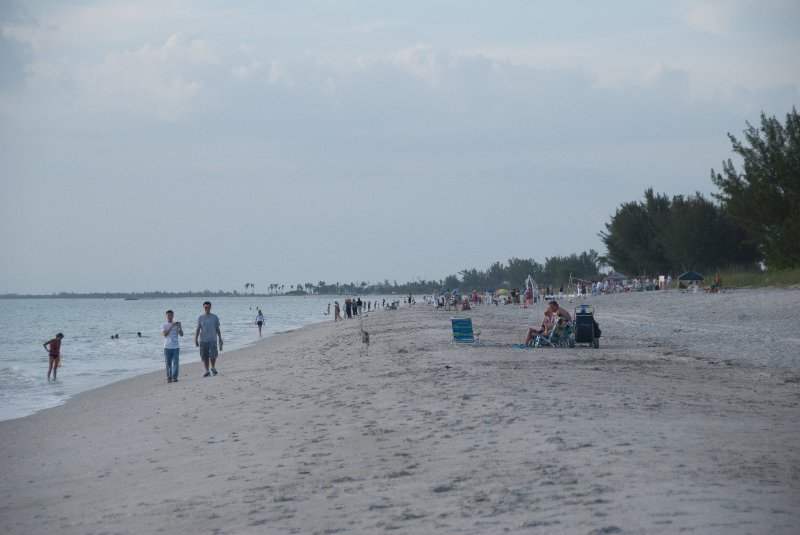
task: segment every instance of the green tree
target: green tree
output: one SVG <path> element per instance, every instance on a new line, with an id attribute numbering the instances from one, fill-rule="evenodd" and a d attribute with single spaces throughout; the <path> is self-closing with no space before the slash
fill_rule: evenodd
<path id="1" fill-rule="evenodd" d="M 461 283 L 463 291 L 480 290 L 485 290 L 486 286 L 486 274 L 474 268 L 470 269 L 465 269 L 458 274 L 461 276 Z"/>
<path id="2" fill-rule="evenodd" d="M 511 258 L 508 262 L 508 267 L 506 272 L 507 276 L 507 280 L 511 287 L 517 287 L 521 288 L 529 275 L 533 276 L 535 280 L 538 274 L 543 271 L 543 267 L 532 259 L 527 259 Z"/>
<path id="3" fill-rule="evenodd" d="M 460 287 L 460 282 L 458 278 L 454 275 L 448 275 L 444 280 L 444 288 L 453 290 L 452 289 Z"/>
<path id="4" fill-rule="evenodd" d="M 672 272 L 691 270 L 706 271 L 731 265 L 743 266 L 757 262 L 761 258 L 757 248 L 748 242 L 748 235 L 745 229 L 736 221 L 726 216 L 723 209 L 704 197 L 698 192 L 693 197 L 685 198 L 681 195 L 673 197 L 664 229 L 659 234 L 659 240 L 668 262 L 668 270 Z"/>
<path id="5" fill-rule="evenodd" d="M 501 262 L 494 262 L 489 268 L 486 273 L 487 281 L 487 286 L 492 289 L 496 289 L 501 287 L 506 282 L 508 278 L 507 270 Z"/>
<path id="6" fill-rule="evenodd" d="M 543 284 L 550 284 L 556 286 L 567 286 L 571 275 L 584 280 L 590 280 L 598 277 L 599 271 L 599 256 L 596 251 L 592 250 L 588 252 L 584 252 L 579 255 L 574 253 L 568 256 L 564 257 L 559 256 L 546 259 L 544 266 L 544 274 L 540 280 Z"/>
<path id="7" fill-rule="evenodd" d="M 723 173 L 717 174 L 712 168 L 711 179 L 722 192 L 715 194 L 729 214 L 741 222 L 762 254 L 765 262 L 771 268 L 791 268 L 800 266 L 800 116 L 794 107 L 787 116 L 785 127 L 775 118 L 761 114 L 761 128 L 756 128 L 748 123 L 744 132 L 745 142 L 741 142 L 732 135 L 728 134 L 733 146 L 733 151 L 743 158 L 743 170 L 740 174 L 730 159 L 723 163 Z"/>
<path id="8" fill-rule="evenodd" d="M 606 225 L 606 232 L 601 232 L 600 237 L 606 247 L 608 253 L 606 257 L 609 264 L 619 271 L 633 274 L 652 273 L 659 271 L 659 266 L 665 262 L 659 253 L 653 225 L 648 213 L 647 206 L 642 203 L 628 202 L 621 205 Z M 652 188 L 645 192 L 646 197 L 652 194 Z"/>
<path id="9" fill-rule="evenodd" d="M 745 229 L 735 220 L 727 216 L 723 208 L 714 204 L 698 193 L 688 199 L 679 194 L 670 200 L 666 195 L 654 194 L 651 188 L 645 191 L 645 202 L 622 204 L 606 227 L 608 231 L 600 235 L 609 253 L 604 259 L 616 269 L 630 275 L 675 273 L 689 269 L 703 271 L 720 267 L 749 265 L 761 259 L 758 251 L 748 243 L 748 235 Z M 595 264 L 601 263 L 599 257 L 592 257 Z"/>

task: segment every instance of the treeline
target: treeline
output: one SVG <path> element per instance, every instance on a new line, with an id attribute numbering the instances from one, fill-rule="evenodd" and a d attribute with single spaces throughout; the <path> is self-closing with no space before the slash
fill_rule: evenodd
<path id="1" fill-rule="evenodd" d="M 522 287 L 529 275 L 540 287 L 549 285 L 558 288 L 562 286 L 566 289 L 570 280 L 595 280 L 603 278 L 600 272 L 601 258 L 596 251 L 546 258 L 543 264 L 531 259 L 510 258 L 507 263 L 495 262 L 485 270 L 468 268 L 439 280 L 419 280 L 401 284 L 387 280 L 374 284 L 363 283 L 336 284 L 323 287 L 319 293 L 325 293 L 351 295 L 362 294 L 423 294 L 442 289 L 460 289 L 464 292 L 493 290 L 501 288 Z"/>
<path id="2" fill-rule="evenodd" d="M 746 229 L 735 219 L 726 214 L 724 208 L 708 200 L 698 193 L 688 199 L 679 194 L 671 199 L 648 188 L 643 202 L 625 202 L 606 225 L 607 232 L 601 232 L 600 236 L 607 249 L 606 261 L 618 271 L 628 274 L 677 274 L 689 270 L 704 272 L 730 266 L 754 267 L 762 258 L 757 246 L 750 242 L 750 236 Z"/>
<path id="3" fill-rule="evenodd" d="M 732 268 L 760 270 L 762 264 L 771 270 L 800 268 L 800 117 L 794 108 L 783 125 L 775 118 L 762 115 L 760 129 L 747 124 L 744 143 L 729 134 L 734 150 L 743 160 L 742 171 L 738 171 L 730 159 L 723 163 L 723 175 L 711 171 L 712 181 L 722 192 L 712 195 L 719 203 L 706 199 L 699 192 L 689 197 L 679 195 L 669 198 L 650 189 L 645 191 L 644 202 L 625 202 L 616 212 L 600 236 L 607 249 L 606 263 L 619 271 L 629 274 L 660 274 L 694 270 L 700 272 Z"/>

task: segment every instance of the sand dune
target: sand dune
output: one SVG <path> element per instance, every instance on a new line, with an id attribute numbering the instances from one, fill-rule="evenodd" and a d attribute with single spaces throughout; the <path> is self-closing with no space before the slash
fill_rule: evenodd
<path id="1" fill-rule="evenodd" d="M 255 346 L 220 356 L 220 376 L 204 379 L 194 349 L 183 349 L 180 383 L 167 385 L 162 374 L 146 375 L 80 395 L 63 406 L 0 425 L 0 533 L 367 533 L 389 531 L 404 533 L 799 533 L 800 525 L 800 324 L 796 311 L 800 290 L 741 291 L 718 295 L 661 293 L 609 296 L 593 299 L 604 334 L 601 348 L 513 350 L 527 326 L 539 322 L 544 307 L 485 306 L 469 313 L 486 344 L 479 348 L 449 346 L 449 313 L 421 306 L 373 313 L 362 320 L 372 344 L 363 346 L 357 320 L 322 324 L 270 338 Z"/>

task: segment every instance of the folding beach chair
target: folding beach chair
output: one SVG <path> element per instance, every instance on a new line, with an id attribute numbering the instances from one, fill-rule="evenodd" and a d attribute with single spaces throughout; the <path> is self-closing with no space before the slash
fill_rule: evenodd
<path id="1" fill-rule="evenodd" d="M 575 342 L 571 335 L 573 334 L 573 325 L 562 318 L 558 317 L 549 333 L 537 336 L 534 341 L 534 347 L 541 347 L 574 347 Z"/>
<path id="2" fill-rule="evenodd" d="M 451 344 L 469 344 L 477 347 L 480 343 L 479 339 L 480 333 L 474 333 L 471 318 L 456 318 L 452 317 L 451 320 L 453 336 Z"/>

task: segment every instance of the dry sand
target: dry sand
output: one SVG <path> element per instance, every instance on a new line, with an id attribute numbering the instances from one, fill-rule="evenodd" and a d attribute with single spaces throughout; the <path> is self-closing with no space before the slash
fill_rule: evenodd
<path id="1" fill-rule="evenodd" d="M 180 383 L 167 385 L 162 373 L 143 376 L 80 395 L 64 405 L 25 418 L 0 423 L 0 533 L 371 533 L 389 531 L 404 533 L 800 533 L 800 325 L 800 290 L 741 291 L 717 295 L 658 293 L 593 298 L 604 334 L 600 348 L 513 350 L 527 326 L 539 322 L 544 307 L 487 306 L 469 313 L 486 344 L 482 348 L 450 347 L 449 313 L 422 306 L 372 313 L 362 322 L 372 338 L 368 348 L 362 345 L 358 321 L 322 324 L 267 339 L 253 347 L 221 355 L 220 376 L 204 379 L 193 347 L 183 350 Z"/>

